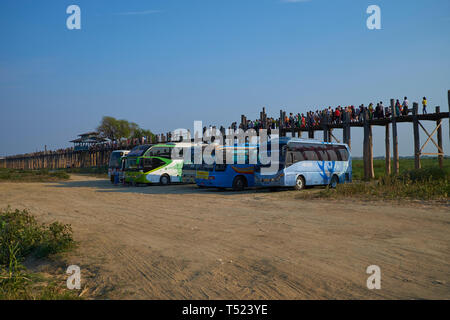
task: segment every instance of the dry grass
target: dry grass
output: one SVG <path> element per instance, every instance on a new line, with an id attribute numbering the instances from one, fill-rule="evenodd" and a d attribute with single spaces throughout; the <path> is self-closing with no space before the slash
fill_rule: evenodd
<path id="1" fill-rule="evenodd" d="M 326 198 L 340 199 L 345 198 L 360 198 L 370 200 L 381 200 L 385 199 L 390 200 L 406 199 L 421 200 L 435 200 L 448 202 L 450 191 L 450 176 L 448 171 L 437 168 L 426 168 L 424 169 L 406 171 L 402 174 L 398 176 L 385 176 L 369 182 L 357 182 L 338 185 L 335 190 L 328 188 L 316 193 L 307 193 L 299 194 L 298 197 L 303 199 Z"/>
<path id="2" fill-rule="evenodd" d="M 2 168 L 0 170 L 0 181 L 17 182 L 48 182 L 66 180 L 70 178 L 69 174 L 63 171 L 56 171 L 52 172 L 46 169 L 34 170 L 9 169 Z"/>

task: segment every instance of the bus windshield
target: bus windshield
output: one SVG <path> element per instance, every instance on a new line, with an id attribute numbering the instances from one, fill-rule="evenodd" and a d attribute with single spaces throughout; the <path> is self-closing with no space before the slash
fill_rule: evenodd
<path id="1" fill-rule="evenodd" d="M 138 157 L 143 155 L 151 146 L 152 145 L 140 145 L 133 148 L 128 155 L 129 156 L 134 157 Z"/>
<path id="2" fill-rule="evenodd" d="M 133 157 L 131 158 L 127 157 L 126 159 L 125 157 L 125 170 L 130 171 L 136 171 L 140 169 L 142 168 L 139 165 L 138 167 L 137 160 L 138 159 L 137 157 Z"/>
<path id="3" fill-rule="evenodd" d="M 124 154 L 124 152 L 112 152 L 110 157 L 109 164 L 109 168 L 120 168 L 121 166 L 121 158 Z"/>

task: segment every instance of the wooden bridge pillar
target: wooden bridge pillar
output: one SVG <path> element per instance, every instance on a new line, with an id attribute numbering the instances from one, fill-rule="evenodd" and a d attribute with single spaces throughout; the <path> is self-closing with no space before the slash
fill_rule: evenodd
<path id="1" fill-rule="evenodd" d="M 328 121 L 328 117 L 326 115 L 322 115 L 321 120 L 321 122 L 323 130 L 323 141 L 325 142 L 329 142 L 329 134 Z"/>
<path id="2" fill-rule="evenodd" d="M 418 103 L 414 102 L 413 105 L 413 124 L 414 144 L 414 151 L 415 165 L 415 169 L 419 169 L 421 167 L 420 158 L 420 138 L 419 133 L 418 112 Z"/>
<path id="3" fill-rule="evenodd" d="M 283 128 L 283 113 L 281 109 L 280 111 L 280 115 L 278 120 L 278 124 L 280 132 L 280 135 Z"/>
<path id="4" fill-rule="evenodd" d="M 442 124 L 441 126 L 442 120 L 440 119 L 436 121 L 436 126 L 438 127 L 437 132 L 437 138 L 438 146 L 440 150 L 438 150 L 439 155 L 438 156 L 439 167 L 442 169 L 443 169 L 443 161 L 444 159 L 442 135 Z M 438 105 L 436 108 L 436 113 L 440 113 L 440 108 Z"/>
<path id="5" fill-rule="evenodd" d="M 450 90 L 448 90 L 448 109 L 450 115 Z M 449 130 L 449 141 L 450 139 L 450 128 Z M 449 118 L 449 128 L 450 126 L 450 116 Z"/>
<path id="6" fill-rule="evenodd" d="M 260 128 L 265 129 L 267 129 L 267 118 L 265 110 L 265 107 L 263 107 L 261 112 L 260 113 Z"/>
<path id="7" fill-rule="evenodd" d="M 395 103 L 395 99 L 391 99 L 390 102 L 392 112 L 392 122 L 393 142 L 393 171 L 395 175 L 399 175 L 399 163 L 398 142 L 397 129 L 396 120 Z"/>
<path id="8" fill-rule="evenodd" d="M 364 176 L 365 180 L 369 180 L 374 178 L 373 155 L 373 150 L 372 131 L 372 127 L 369 122 L 369 116 L 367 108 L 364 112 L 364 143 L 363 148 Z"/>
<path id="9" fill-rule="evenodd" d="M 391 166 L 390 147 L 390 135 L 389 124 L 388 122 L 385 126 L 385 171 L 386 175 L 390 175 L 391 173 Z"/>
<path id="10" fill-rule="evenodd" d="M 344 118 L 343 137 L 343 142 L 348 145 L 351 150 L 351 133 L 350 120 L 350 116 L 348 112 L 345 112 L 344 114 Z"/>

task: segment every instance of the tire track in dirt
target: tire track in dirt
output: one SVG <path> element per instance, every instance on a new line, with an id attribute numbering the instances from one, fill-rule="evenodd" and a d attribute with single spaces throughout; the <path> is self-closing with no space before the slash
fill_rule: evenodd
<path id="1" fill-rule="evenodd" d="M 175 299 L 294 299 L 336 298 L 340 299 L 419 298 L 450 298 L 450 222 L 448 206 L 429 206 L 405 204 L 299 200 L 295 192 L 281 192 L 251 191 L 240 194 L 196 189 L 192 186 L 129 188 L 111 186 L 108 181 L 82 176 L 74 176 L 72 181 L 60 183 L 0 183 L 0 203 L 19 208 L 28 208 L 42 220 L 48 222 L 56 220 L 72 224 L 79 249 L 67 257 L 68 264 L 79 264 L 85 271 L 85 278 L 92 294 L 102 298 Z M 382 268 L 382 291 L 369 291 L 366 287 L 366 267 L 374 263 Z"/>

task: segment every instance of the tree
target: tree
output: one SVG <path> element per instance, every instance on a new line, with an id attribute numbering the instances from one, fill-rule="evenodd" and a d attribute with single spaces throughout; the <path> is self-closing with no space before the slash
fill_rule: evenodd
<path id="1" fill-rule="evenodd" d="M 142 128 L 137 128 L 133 133 L 131 136 L 131 138 L 151 137 L 153 137 L 154 136 L 152 132 L 150 130 L 140 129 Z"/>
<path id="2" fill-rule="evenodd" d="M 145 130 L 139 127 L 136 123 L 125 120 L 119 120 L 109 116 L 104 116 L 100 124 L 97 129 L 101 136 L 107 138 L 111 140 L 118 140 L 124 138 L 139 138 L 145 136 L 154 136 L 150 130 Z"/>

